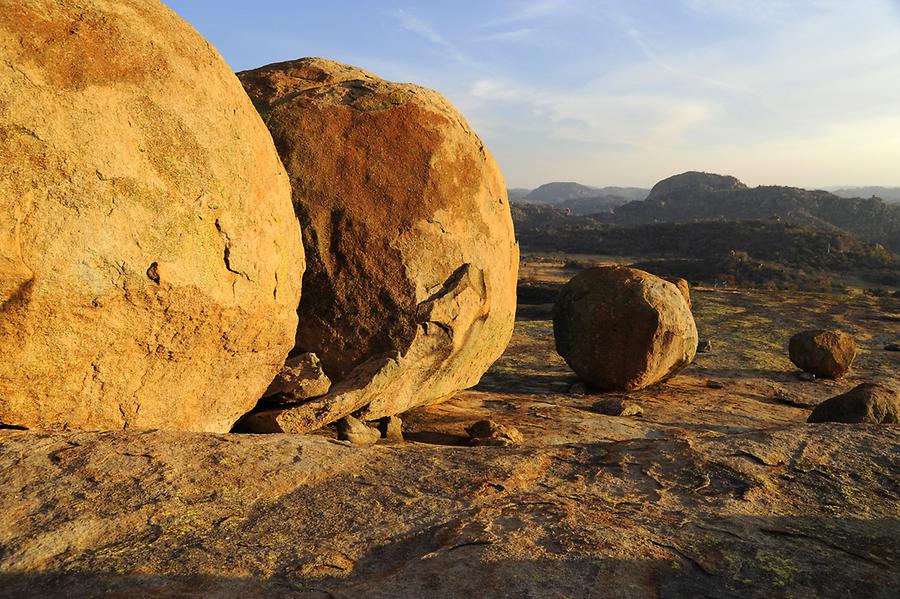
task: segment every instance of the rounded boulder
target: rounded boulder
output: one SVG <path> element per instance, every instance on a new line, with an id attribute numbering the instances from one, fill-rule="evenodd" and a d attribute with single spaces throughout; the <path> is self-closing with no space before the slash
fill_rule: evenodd
<path id="1" fill-rule="evenodd" d="M 295 351 L 317 353 L 327 374 L 335 383 L 330 396 L 302 428 L 312 428 L 359 409 L 366 421 L 393 415 L 416 406 L 439 402 L 474 384 L 507 347 L 514 323 L 518 255 L 504 180 L 492 156 L 462 116 L 439 93 L 413 85 L 388 82 L 356 67 L 309 57 L 238 74 L 270 130 L 292 182 L 294 206 L 301 223 L 308 262 Z"/>
<path id="2" fill-rule="evenodd" d="M 789 340 L 789 356 L 792 363 L 802 370 L 822 378 L 838 379 L 844 376 L 850 369 L 857 354 L 857 346 L 852 336 L 842 331 L 836 330 L 812 330 L 798 333 Z"/>
<path id="3" fill-rule="evenodd" d="M 681 290 L 674 284 L 656 276 L 636 269 L 616 266 L 603 266 L 584 270 L 564 286 L 554 307 L 553 320 L 557 351 L 581 379 L 602 390 L 635 390 L 666 380 L 686 367 L 694 358 L 698 344 L 698 333 L 690 308 Z"/>
<path id="4" fill-rule="evenodd" d="M 0 423 L 36 428 L 118 429 L 153 428 L 225 432 L 257 402 L 293 345 L 304 260 L 298 222 L 291 208 L 289 182 L 265 126 L 225 61 L 197 32 L 157 0 L 80 1 L 20 0 L 0 2 L 0 155 Z"/>

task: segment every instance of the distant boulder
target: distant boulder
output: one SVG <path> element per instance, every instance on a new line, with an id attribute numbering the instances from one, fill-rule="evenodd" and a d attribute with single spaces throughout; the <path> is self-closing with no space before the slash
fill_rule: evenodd
<path id="1" fill-rule="evenodd" d="M 554 308 L 554 330 L 557 351 L 583 380 L 600 389 L 613 390 L 635 390 L 666 380 L 686 367 L 694 358 L 698 344 L 698 334 L 690 308 L 681 291 L 672 283 L 637 269 L 615 266 L 600 266 L 582 271 L 564 286 Z"/>
<path id="2" fill-rule="evenodd" d="M 864 383 L 843 394 L 832 398 L 818 405 L 808 418 L 808 422 L 813 423 L 833 422 L 846 423 L 894 424 L 900 423 L 900 393 L 896 390 L 882 384 Z"/>
<path id="3" fill-rule="evenodd" d="M 167 429 L 224 433 L 257 402 L 292 347 L 304 263 L 298 222 L 291 207 L 289 182 L 269 134 L 227 63 L 195 30 L 157 0 L 13 0 L 0 3 L 0 157 L 0 416 L 0 423 L 43 429 Z"/>
<path id="4" fill-rule="evenodd" d="M 652 188 L 647 198 L 649 200 L 653 200 L 667 196 L 676 191 L 686 190 L 701 193 L 713 191 L 730 191 L 742 189 L 748 189 L 746 185 L 733 176 L 728 176 L 695 171 L 691 171 L 670 177 L 659 182 Z"/>
<path id="5" fill-rule="evenodd" d="M 789 358 L 800 369 L 821 378 L 835 379 L 844 376 L 850 369 L 858 351 L 856 344 L 852 336 L 839 330 L 813 330 L 802 332 L 795 335 L 789 340 Z"/>
<path id="6" fill-rule="evenodd" d="M 398 414 L 416 406 L 437 403 L 474 384 L 505 349 L 514 327 L 518 254 L 504 179 L 490 152 L 456 109 L 438 93 L 414 85 L 389 82 L 358 68 L 318 58 L 309 58 L 267 66 L 238 75 L 270 130 L 292 182 L 294 207 L 303 227 L 303 241 L 308 258 L 295 352 L 315 352 L 334 384 L 326 397 L 263 420 L 271 428 L 300 433 L 353 413 L 368 421 Z"/>

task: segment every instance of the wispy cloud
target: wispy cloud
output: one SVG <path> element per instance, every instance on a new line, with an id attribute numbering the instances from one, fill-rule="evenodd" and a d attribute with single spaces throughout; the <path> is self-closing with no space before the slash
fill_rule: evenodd
<path id="1" fill-rule="evenodd" d="M 537 30 L 530 27 L 525 27 L 506 31 L 500 31 L 475 37 L 475 41 L 484 42 L 517 42 L 533 38 Z"/>
<path id="2" fill-rule="evenodd" d="M 473 61 L 454 44 L 449 41 L 430 23 L 424 19 L 403 9 L 398 9 L 394 13 L 402 29 L 417 35 L 443 50 L 445 56 L 461 64 L 472 65 Z"/>

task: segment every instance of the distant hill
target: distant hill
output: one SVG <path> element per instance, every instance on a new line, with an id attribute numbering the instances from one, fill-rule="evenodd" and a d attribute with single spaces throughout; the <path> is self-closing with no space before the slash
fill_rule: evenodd
<path id="1" fill-rule="evenodd" d="M 836 195 L 845 198 L 860 198 L 877 197 L 882 199 L 889 203 L 900 203 L 900 187 L 891 187 L 869 186 L 867 187 L 856 187 L 839 189 L 831 191 Z"/>
<path id="2" fill-rule="evenodd" d="M 586 200 L 592 198 L 610 198 L 615 197 L 623 199 L 627 202 L 645 199 L 649 193 L 648 189 L 628 187 L 607 187 L 599 188 L 572 182 L 554 182 L 542 185 L 529 193 L 520 200 L 527 203 L 557 205 L 573 200 Z"/>
<path id="3" fill-rule="evenodd" d="M 704 173 L 690 172 L 667 179 L 655 186 L 647 200 L 631 202 L 618 208 L 607 221 L 622 226 L 635 226 L 661 222 L 680 223 L 703 221 L 768 221 L 810 225 L 826 231 L 843 231 L 865 241 L 883 244 L 896 252 L 900 252 L 900 206 L 887 204 L 877 198 L 863 199 L 859 198 L 847 199 L 825 191 L 809 191 L 797 188 L 772 186 L 749 188 L 735 178 Z"/>
<path id="4" fill-rule="evenodd" d="M 635 257 L 642 259 L 641 266 L 659 274 L 681 276 L 693 281 L 724 283 L 742 286 L 820 290 L 833 284 L 834 276 L 863 279 L 877 285 L 900 286 L 900 259 L 880 245 L 861 241 L 846 233 L 836 230 L 827 231 L 812 226 L 770 221 L 710 221 L 647 224 L 631 227 L 621 227 L 605 222 L 602 215 L 576 216 L 553 206 L 517 205 L 512 208 L 518 237 L 524 251 Z"/>
<path id="5" fill-rule="evenodd" d="M 550 204 L 554 205 L 570 199 L 583 198 L 590 197 L 598 195 L 598 189 L 573 182 L 554 182 L 542 185 L 530 192 L 524 199 L 525 202 L 534 203 Z"/>
<path id="6" fill-rule="evenodd" d="M 652 188 L 646 199 L 651 200 L 671 195 L 675 193 L 688 191 L 692 193 L 723 191 L 731 191 L 747 189 L 746 185 L 734 177 L 695 171 L 691 171 L 670 177 L 659 182 Z"/>
<path id="7" fill-rule="evenodd" d="M 508 191 L 509 200 L 512 202 L 521 201 L 531 193 L 532 189 L 520 188 L 509 188 Z"/>
<path id="8" fill-rule="evenodd" d="M 528 194 L 522 195 L 520 190 L 516 190 L 515 196 L 510 189 L 510 201 L 515 202 L 547 205 L 567 209 L 573 214 L 580 215 L 605 212 L 610 212 L 616 208 L 629 202 L 646 198 L 649 191 L 641 188 L 619 187 L 608 187 L 600 188 L 588 186 L 572 182 L 555 182 L 542 185 Z"/>

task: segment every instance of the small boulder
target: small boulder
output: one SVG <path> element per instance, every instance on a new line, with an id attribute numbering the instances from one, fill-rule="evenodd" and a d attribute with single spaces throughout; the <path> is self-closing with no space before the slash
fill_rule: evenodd
<path id="1" fill-rule="evenodd" d="M 402 420 L 396 416 L 382 418 L 379 422 L 379 430 L 383 439 L 393 442 L 401 442 L 404 440 L 402 430 Z"/>
<path id="2" fill-rule="evenodd" d="M 634 416 L 639 416 L 643 414 L 643 409 L 637 404 L 629 400 L 621 398 L 611 398 L 598 401 L 592 407 L 593 411 L 604 415 L 625 417 Z"/>
<path id="3" fill-rule="evenodd" d="M 706 380 L 706 387 L 712 389 L 720 390 L 725 388 L 725 384 L 723 382 L 715 380 Z"/>
<path id="4" fill-rule="evenodd" d="M 885 351 L 894 352 L 900 352 L 900 343 L 893 343 L 886 345 L 884 348 Z"/>
<path id="5" fill-rule="evenodd" d="M 845 393 L 827 400 L 816 407 L 808 419 L 808 423 L 836 422 L 847 423 L 894 424 L 900 423 L 900 394 L 896 390 L 881 384 L 864 383 Z"/>
<path id="6" fill-rule="evenodd" d="M 800 372 L 797 376 L 798 379 L 805 382 L 814 382 L 818 379 L 815 374 L 808 372 Z"/>
<path id="7" fill-rule="evenodd" d="M 481 420 L 466 428 L 466 431 L 470 437 L 469 445 L 474 446 L 508 446 L 522 443 L 524 439 L 523 435 L 515 427 L 499 424 L 490 420 Z"/>
<path id="8" fill-rule="evenodd" d="M 264 397 L 280 396 L 282 401 L 301 401 L 326 395 L 330 390 L 331 382 L 328 376 L 323 371 L 318 357 L 313 353 L 304 353 L 287 359 L 281 370 L 269 387 Z"/>
<path id="9" fill-rule="evenodd" d="M 708 353 L 712 352 L 713 346 L 711 341 L 707 339 L 703 339 L 698 342 L 697 353 Z"/>
<path id="10" fill-rule="evenodd" d="M 790 360 L 801 370 L 814 374 L 818 377 L 834 379 L 840 378 L 848 372 L 857 354 L 857 348 L 853 337 L 846 333 L 838 330 L 812 330 L 799 333 L 790 338 L 789 351 Z"/>
<path id="11" fill-rule="evenodd" d="M 381 433 L 376 429 L 370 427 L 361 421 L 351 416 L 347 416 L 338 421 L 337 425 L 338 433 L 338 439 L 348 441 L 354 445 L 366 446 L 375 444 L 381 437 Z"/>
<path id="12" fill-rule="evenodd" d="M 689 305 L 675 285 L 656 276 L 636 269 L 618 266 L 599 266 L 582 271 L 564 286 L 554 308 L 554 330 L 557 351 L 581 379 L 595 387 L 608 390 L 635 390 L 666 380 L 685 368 L 693 360 L 698 344 L 697 330 Z"/>

